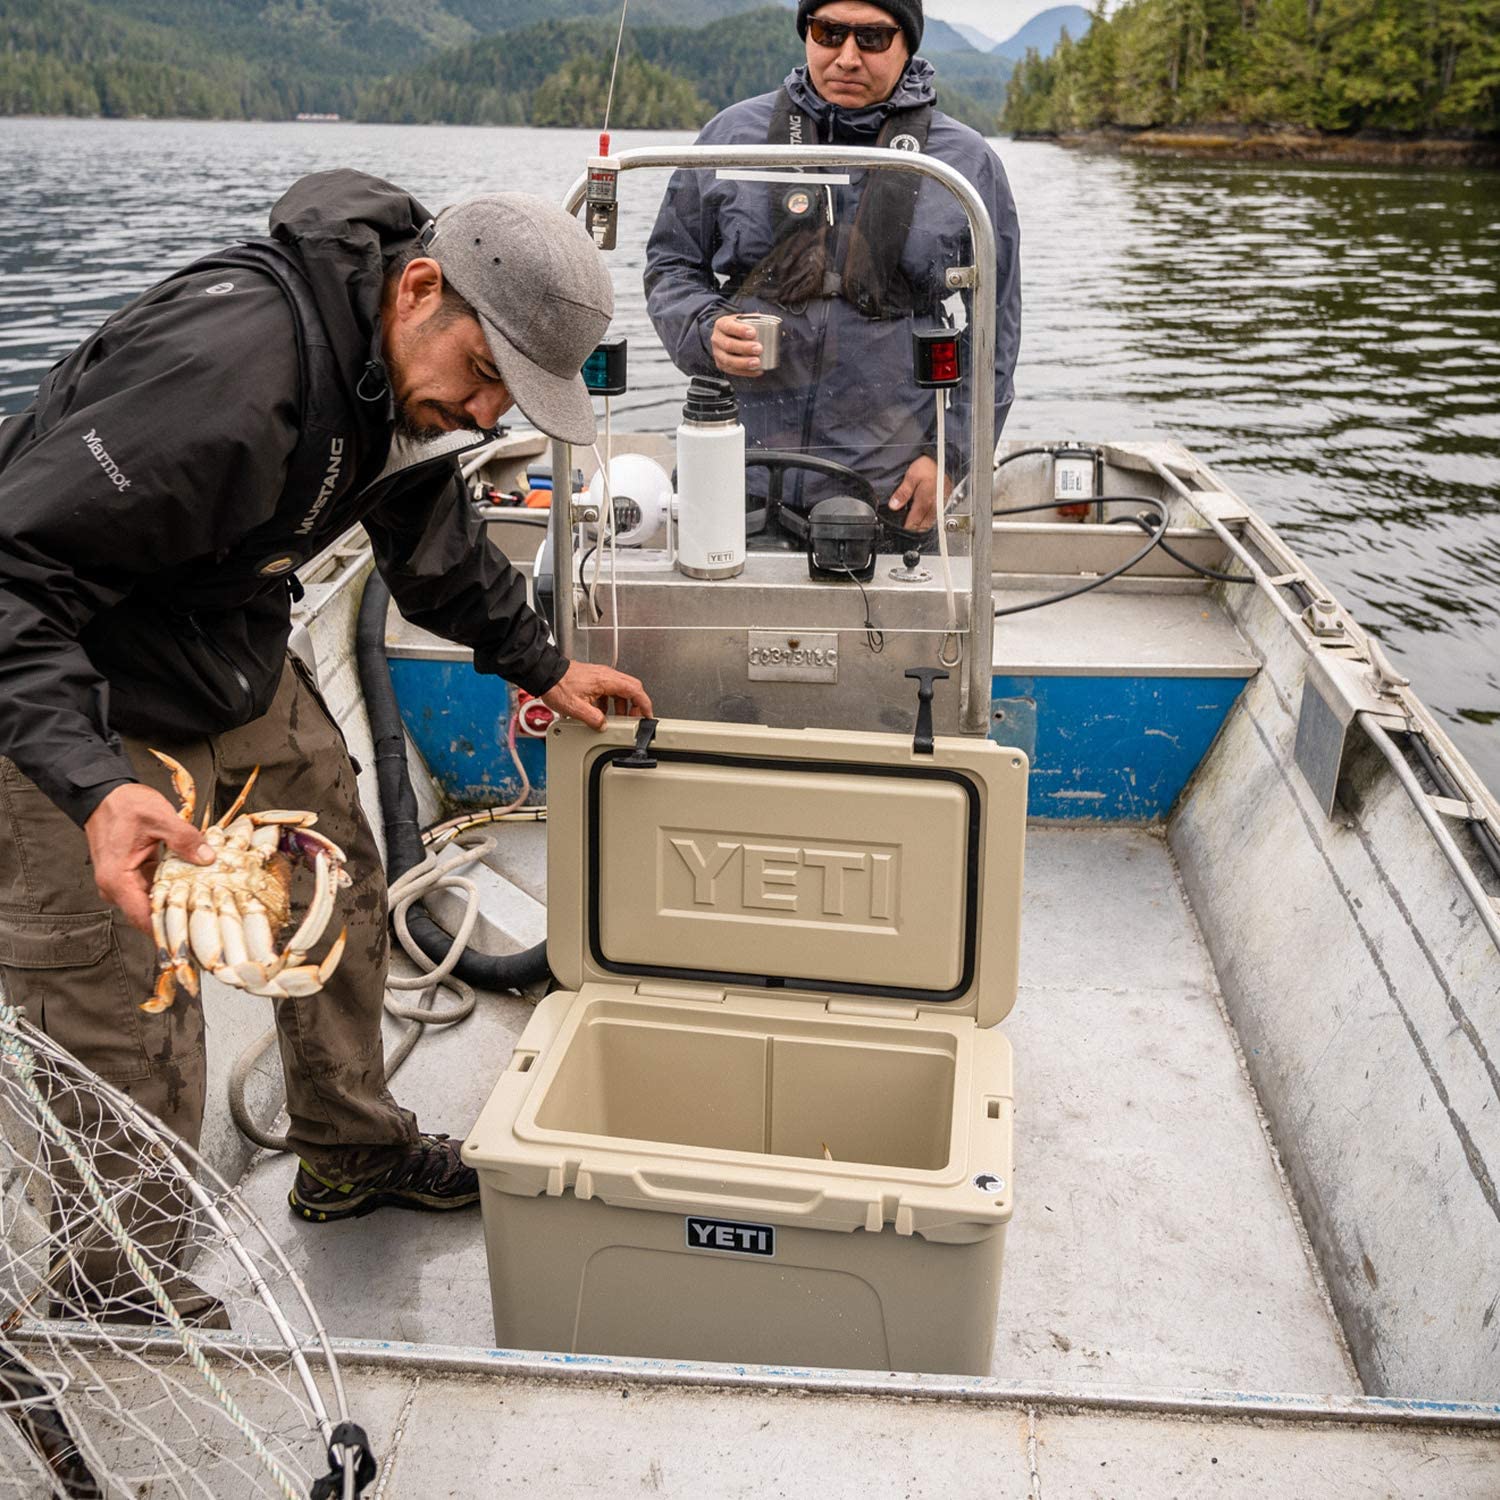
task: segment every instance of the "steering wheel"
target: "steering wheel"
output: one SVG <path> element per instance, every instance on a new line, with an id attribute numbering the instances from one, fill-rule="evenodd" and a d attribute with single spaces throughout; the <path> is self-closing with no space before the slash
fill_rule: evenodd
<path id="1" fill-rule="evenodd" d="M 764 510 L 747 508 L 746 526 L 747 538 L 768 533 L 774 536 L 789 532 L 791 540 L 800 545 L 806 540 L 806 521 L 796 510 L 784 508 L 782 504 L 786 471 L 792 470 L 808 471 L 841 481 L 850 493 L 867 502 L 878 514 L 878 500 L 872 483 L 847 465 L 816 455 L 784 450 L 749 449 L 746 455 L 746 469 L 763 468 L 769 471 L 769 488 Z M 784 536 L 781 545 L 788 542 Z"/>
<path id="2" fill-rule="evenodd" d="M 847 465 L 819 456 L 789 450 L 747 449 L 746 468 L 764 468 L 770 471 L 770 489 L 768 495 L 768 511 L 773 512 L 780 508 L 786 471 L 794 469 L 809 471 L 841 480 L 850 487 L 850 492 L 874 507 L 878 504 L 875 488 L 872 483 Z"/>
<path id="3" fill-rule="evenodd" d="M 855 496 L 869 504 L 879 520 L 884 547 L 902 553 L 912 550 L 929 552 L 937 549 L 937 535 L 935 526 L 919 533 L 902 527 L 900 515 L 891 512 L 887 504 L 880 501 L 871 482 L 844 464 L 814 455 L 782 450 L 758 449 L 747 451 L 746 468 L 764 467 L 770 471 L 771 483 L 765 510 L 747 510 L 747 538 L 769 531 L 771 521 L 778 521 L 781 528 L 797 546 L 806 542 L 808 522 L 799 512 L 782 507 L 784 472 L 794 469 L 806 470 L 844 481 Z"/>

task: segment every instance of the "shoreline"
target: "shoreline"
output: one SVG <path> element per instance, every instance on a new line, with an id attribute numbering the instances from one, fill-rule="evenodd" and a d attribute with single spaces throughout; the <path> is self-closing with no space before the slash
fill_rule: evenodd
<path id="1" fill-rule="evenodd" d="M 1129 155 L 1160 155 L 1222 160 L 1316 162 L 1407 167 L 1442 166 L 1500 168 L 1500 138 L 1430 136 L 1407 138 L 1379 135 L 1333 135 L 1287 127 L 1207 124 L 1195 126 L 1163 126 L 1138 129 L 1107 127 L 1089 131 L 1054 133 L 1033 132 L 1017 133 L 1013 139 L 1048 142 L 1075 149 L 1106 149 Z"/>

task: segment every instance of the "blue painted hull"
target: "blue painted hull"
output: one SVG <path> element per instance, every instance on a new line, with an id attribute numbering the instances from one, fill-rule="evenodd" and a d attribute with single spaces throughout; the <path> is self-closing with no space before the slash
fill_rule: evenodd
<path id="1" fill-rule="evenodd" d="M 1029 814 L 1036 818 L 1108 822 L 1163 821 L 1214 740 L 1244 685 L 1243 679 L 1220 677 L 995 677 L 990 734 L 998 743 L 1022 749 L 1032 761 Z M 488 806 L 513 800 L 522 787 L 503 743 L 514 691 L 500 679 L 480 675 L 464 662 L 396 657 L 390 665 L 405 724 L 445 797 L 457 807 Z M 545 801 L 545 745 L 522 735 L 517 748 L 532 783 L 531 805 Z"/>
<path id="2" fill-rule="evenodd" d="M 1028 813 L 1035 818 L 1120 822 L 1163 821 L 1211 745 L 1245 684 L 1241 678 L 1048 676 L 1044 677 L 996 677 L 992 681 L 991 737 L 1001 744 L 1022 749 L 1032 761 Z"/>

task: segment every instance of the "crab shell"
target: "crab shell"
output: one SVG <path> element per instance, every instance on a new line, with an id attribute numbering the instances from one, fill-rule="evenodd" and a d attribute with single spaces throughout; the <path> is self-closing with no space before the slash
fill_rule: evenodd
<path id="1" fill-rule="evenodd" d="M 271 998 L 311 995 L 324 986 L 342 958 L 347 932 L 343 930 L 319 964 L 306 963 L 307 953 L 319 941 L 333 913 L 335 888 L 350 885 L 343 851 L 311 827 L 318 820 L 313 812 L 278 810 L 240 812 L 259 773 L 258 766 L 225 816 L 204 829 L 204 840 L 216 853 L 213 865 L 200 866 L 168 853 L 160 862 L 150 892 L 151 917 L 160 973 L 155 992 L 140 1008 L 154 1015 L 172 1006 L 178 986 L 193 996 L 199 992 L 198 967 L 228 985 Z M 292 860 L 312 865 L 315 889 L 305 917 L 283 947 L 277 948 L 277 938 L 289 921 Z M 196 785 L 184 766 L 155 749 L 151 753 L 171 770 L 185 820 L 191 821 L 196 805 Z"/>

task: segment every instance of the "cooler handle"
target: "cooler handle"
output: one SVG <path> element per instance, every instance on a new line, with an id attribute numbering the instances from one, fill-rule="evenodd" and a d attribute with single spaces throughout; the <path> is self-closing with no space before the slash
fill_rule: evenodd
<path id="1" fill-rule="evenodd" d="M 729 1212 L 810 1214 L 822 1204 L 824 1195 L 819 1189 L 789 1191 L 786 1196 L 763 1198 L 746 1195 L 739 1196 L 729 1192 L 705 1192 L 670 1183 L 656 1181 L 646 1174 L 635 1174 L 636 1185 L 643 1196 L 654 1201 L 669 1201 L 706 1207 L 720 1214 Z"/>

